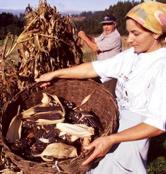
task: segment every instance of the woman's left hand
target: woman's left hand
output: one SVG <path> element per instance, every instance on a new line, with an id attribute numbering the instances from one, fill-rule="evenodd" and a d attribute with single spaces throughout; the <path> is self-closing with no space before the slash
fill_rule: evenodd
<path id="1" fill-rule="evenodd" d="M 83 148 L 86 150 L 90 150 L 94 149 L 93 153 L 90 156 L 90 157 L 83 162 L 82 165 L 86 165 L 88 164 L 95 159 L 99 157 L 102 157 L 106 155 L 106 154 L 111 148 L 114 144 L 110 137 L 111 136 L 104 136 L 106 137 L 102 137 L 98 138 L 92 142 L 92 143 L 85 147 Z"/>

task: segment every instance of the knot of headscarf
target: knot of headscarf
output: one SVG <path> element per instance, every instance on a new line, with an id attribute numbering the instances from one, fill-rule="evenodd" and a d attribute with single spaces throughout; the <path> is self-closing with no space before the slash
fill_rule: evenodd
<path id="1" fill-rule="evenodd" d="M 150 1 L 152 2 L 145 2 L 137 5 L 128 12 L 126 16 L 133 19 L 145 28 L 157 34 L 161 34 L 166 33 L 166 4 L 158 2 Z"/>

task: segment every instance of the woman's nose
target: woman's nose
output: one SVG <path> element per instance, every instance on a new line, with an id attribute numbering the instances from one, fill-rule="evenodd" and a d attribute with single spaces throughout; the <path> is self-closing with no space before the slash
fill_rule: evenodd
<path id="1" fill-rule="evenodd" d="M 127 43 L 129 44 L 133 42 L 133 38 L 131 34 L 129 34 L 127 38 Z"/>

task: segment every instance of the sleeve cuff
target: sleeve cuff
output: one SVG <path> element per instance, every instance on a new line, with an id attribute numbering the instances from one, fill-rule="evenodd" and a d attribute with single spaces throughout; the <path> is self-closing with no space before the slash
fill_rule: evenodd
<path id="1" fill-rule="evenodd" d="M 143 122 L 157 128 L 161 130 L 166 131 L 166 120 L 164 120 L 160 118 L 148 118 Z"/>

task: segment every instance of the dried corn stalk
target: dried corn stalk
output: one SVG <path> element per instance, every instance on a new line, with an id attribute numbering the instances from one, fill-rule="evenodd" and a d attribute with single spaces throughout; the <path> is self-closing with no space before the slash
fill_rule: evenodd
<path id="1" fill-rule="evenodd" d="M 14 41 L 14 37 L 13 36 L 9 34 L 6 38 L 4 44 L 4 45 L 0 53 L 0 111 L 1 111 L 3 104 L 11 99 L 11 97 L 19 91 L 18 87 L 17 86 L 18 79 L 17 70 L 17 64 L 14 59 L 12 61 L 11 57 L 5 57 L 5 55 L 8 49 L 12 46 L 12 42 Z"/>
<path id="2" fill-rule="evenodd" d="M 34 10 L 30 7 L 27 7 L 25 15 L 25 27 L 23 31 L 18 38 L 16 43 L 18 47 L 20 62 L 19 75 L 22 82 L 19 88 L 21 89 L 26 86 L 33 82 L 35 78 L 44 73 L 58 69 L 68 67 L 76 64 L 80 64 L 82 60 L 82 53 L 81 49 L 77 46 L 76 41 L 77 38 L 74 26 L 69 17 L 65 16 L 61 16 L 57 11 L 55 7 L 53 8 L 49 5 L 48 5 L 46 1 L 40 1 L 38 8 Z"/>
<path id="3" fill-rule="evenodd" d="M 7 40 L 3 50 L 2 55 L 0 55 L 0 108 L 7 101 L 9 101 L 17 92 L 34 83 L 34 79 L 44 73 L 62 68 L 68 67 L 82 62 L 82 53 L 81 49 L 77 45 L 77 39 L 76 30 L 69 16 L 63 16 L 58 13 L 55 7 L 51 7 L 45 0 L 41 0 L 37 9 L 32 9 L 29 5 L 26 9 L 25 14 L 25 24 L 23 32 L 19 35 L 17 39 L 7 37 Z M 12 54 L 14 50 L 18 50 L 18 54 L 13 58 L 11 52 Z M 12 63 L 16 60 L 18 61 L 16 66 Z M 11 57 L 12 62 L 7 61 Z"/>

